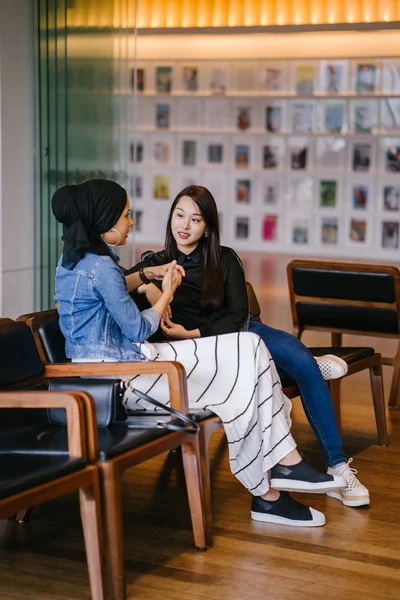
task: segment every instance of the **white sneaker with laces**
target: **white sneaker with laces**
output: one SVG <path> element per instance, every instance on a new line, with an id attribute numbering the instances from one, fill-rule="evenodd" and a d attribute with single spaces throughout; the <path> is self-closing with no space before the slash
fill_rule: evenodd
<path id="1" fill-rule="evenodd" d="M 357 470 L 349 466 L 354 459 L 350 458 L 347 463 L 342 463 L 334 467 L 329 467 L 326 473 L 333 475 L 338 475 L 343 476 L 347 483 L 347 487 L 343 489 L 327 492 L 328 496 L 338 499 L 346 506 L 353 507 L 357 507 L 371 504 L 370 503 L 370 498 L 368 489 L 356 478 Z"/>
<path id="2" fill-rule="evenodd" d="M 344 376 L 348 371 L 348 366 L 346 362 L 338 356 L 327 354 L 328 355 L 318 356 L 314 357 L 317 362 L 321 372 L 323 378 L 326 380 L 336 379 Z"/>

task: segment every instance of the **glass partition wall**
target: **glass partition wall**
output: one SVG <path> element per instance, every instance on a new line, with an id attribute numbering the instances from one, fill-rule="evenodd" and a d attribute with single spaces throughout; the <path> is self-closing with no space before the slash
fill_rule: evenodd
<path id="1" fill-rule="evenodd" d="M 129 83 L 127 58 L 134 50 L 134 23 L 135 7 L 133 0 L 36 0 L 37 58 L 37 137 L 36 267 L 35 305 L 37 310 L 53 306 L 55 268 L 62 249 L 62 228 L 54 219 L 51 209 L 51 199 L 55 190 L 62 185 L 79 183 L 92 178 L 107 178 L 127 186 L 127 132 L 134 122 L 134 95 L 127 93 Z M 131 261 L 133 241 L 123 250 L 128 265 Z M 128 44 L 127 25 L 131 43 Z"/>

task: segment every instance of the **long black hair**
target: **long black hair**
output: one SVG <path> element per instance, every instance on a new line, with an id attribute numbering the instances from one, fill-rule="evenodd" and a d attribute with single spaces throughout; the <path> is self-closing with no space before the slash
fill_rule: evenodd
<path id="1" fill-rule="evenodd" d="M 218 211 L 214 197 L 209 190 L 202 186 L 192 185 L 184 189 L 177 195 L 171 207 L 166 231 L 165 247 L 167 262 L 178 258 L 178 251 L 177 244 L 172 234 L 171 223 L 174 211 L 180 199 L 184 196 L 190 197 L 197 206 L 207 226 L 206 233 L 199 242 L 202 246 L 203 250 L 203 270 L 202 291 L 201 308 L 206 312 L 214 310 L 222 305 L 224 300 L 224 295 L 223 276 L 221 268 L 221 254 Z"/>

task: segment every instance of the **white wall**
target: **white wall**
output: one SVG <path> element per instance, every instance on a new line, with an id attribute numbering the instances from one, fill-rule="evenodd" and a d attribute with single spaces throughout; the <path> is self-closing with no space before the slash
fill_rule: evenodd
<path id="1" fill-rule="evenodd" d="M 34 106 L 34 45 L 33 0 L 0 0 L 0 315 L 14 318 L 23 313 L 32 311 L 34 307 Z"/>

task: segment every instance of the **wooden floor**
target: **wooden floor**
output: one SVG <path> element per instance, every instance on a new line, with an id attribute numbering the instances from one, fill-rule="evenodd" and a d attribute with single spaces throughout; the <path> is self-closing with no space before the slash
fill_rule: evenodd
<path id="1" fill-rule="evenodd" d="M 218 432 L 212 440 L 212 459 L 214 546 L 204 553 L 196 551 L 192 545 L 190 521 L 179 454 L 168 454 L 134 468 L 126 474 L 123 491 L 125 547 L 125 566 L 129 598 L 160 600 L 180 600 L 187 597 L 196 600 L 296 600 L 348 598 L 352 600 L 398 600 L 400 594 L 400 410 L 388 413 L 390 444 L 388 448 L 378 447 L 367 373 L 346 378 L 343 385 L 343 434 L 345 451 L 351 456 L 363 482 L 370 490 L 372 501 L 369 509 L 351 509 L 324 495 L 301 495 L 302 500 L 326 514 L 327 524 L 324 528 L 307 529 L 283 527 L 252 522 L 249 516 L 250 496 L 228 470 L 227 449 L 222 435 Z M 77 496 L 72 495 L 36 509 L 29 523 L 0 522 L 0 600 L 73 600 L 90 598 Z M 244 256 L 247 274 L 255 286 L 261 302 L 264 322 L 290 330 L 290 318 L 284 269 L 289 257 L 248 256 Z M 303 414 L 299 400 L 294 400 L 294 434 L 299 446 L 316 466 L 323 467 L 323 456 Z M 393 343 L 349 337 L 344 343 L 374 346 L 389 353 L 394 347 Z M 321 334 L 308 335 L 304 340 L 309 344 L 321 344 L 328 339 Z M 385 367 L 385 390 L 387 394 L 392 369 Z"/>

